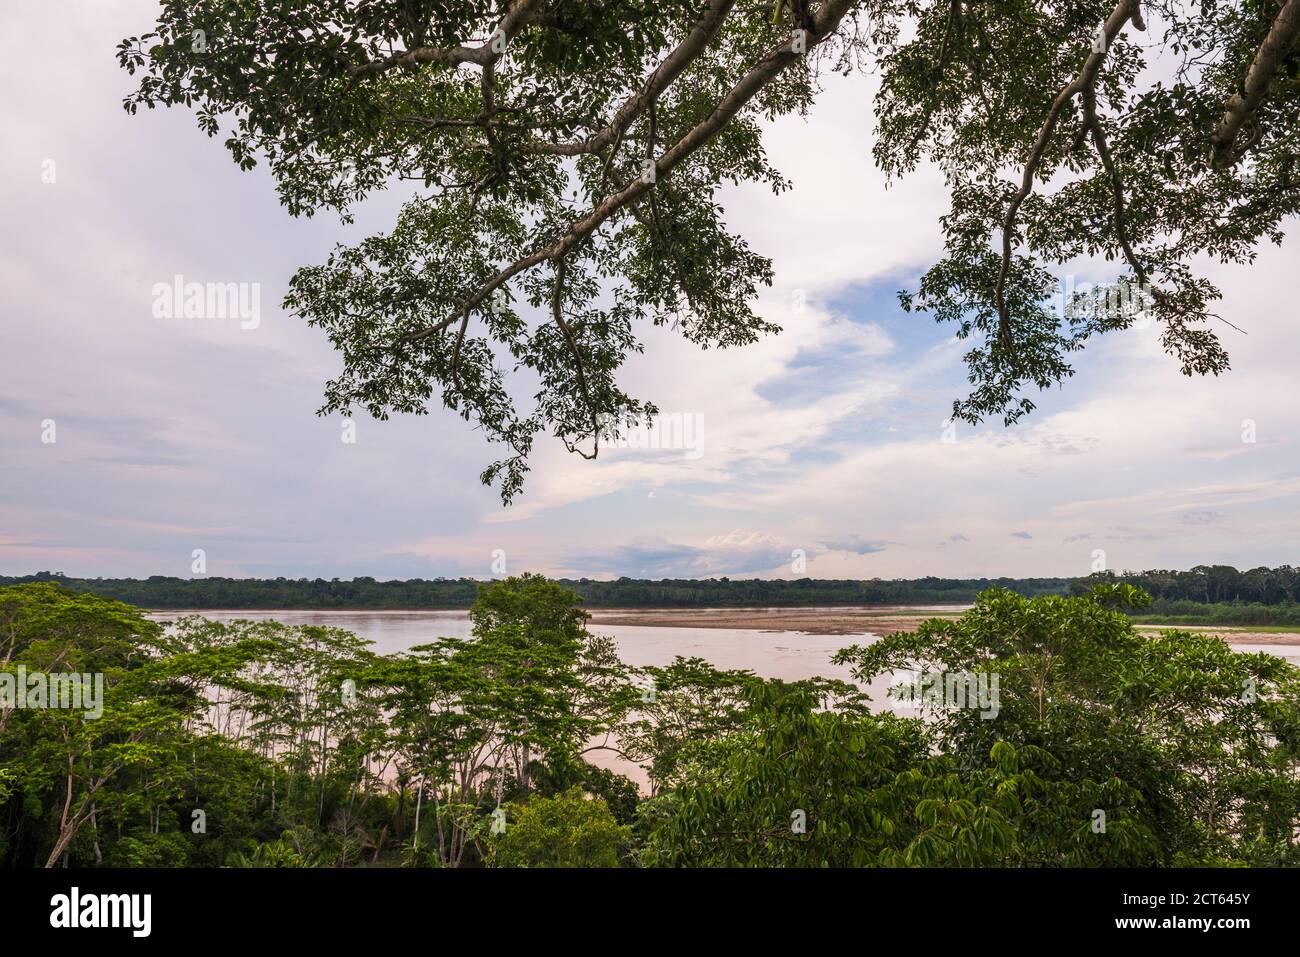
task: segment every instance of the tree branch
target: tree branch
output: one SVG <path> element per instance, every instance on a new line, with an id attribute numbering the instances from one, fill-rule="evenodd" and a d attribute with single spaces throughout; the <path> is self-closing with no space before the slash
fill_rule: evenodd
<path id="1" fill-rule="evenodd" d="M 734 0 L 711 0 L 708 9 L 686 37 L 659 65 L 647 78 L 639 90 L 625 101 L 615 113 L 609 124 L 599 131 L 583 140 L 564 143 L 551 143 L 543 141 L 532 141 L 524 147 L 531 152 L 564 156 L 572 156 L 602 152 L 618 140 L 639 114 L 663 92 L 704 50 L 720 30 L 734 4 Z"/>
<path id="2" fill-rule="evenodd" d="M 1232 165 L 1247 151 L 1252 143 L 1239 150 L 1235 149 L 1237 139 L 1242 129 L 1248 121 L 1254 119 L 1255 113 L 1266 98 L 1282 63 L 1300 36 L 1300 0 L 1287 0 L 1275 19 L 1266 38 L 1257 51 L 1239 91 L 1229 98 L 1222 119 L 1210 138 L 1212 146 L 1212 162 L 1217 168 Z"/>
<path id="3" fill-rule="evenodd" d="M 1083 93 L 1084 117 L 1084 129 L 1089 132 L 1111 185 L 1113 198 L 1113 221 L 1117 239 L 1125 260 L 1133 270 L 1142 291 L 1175 315 L 1185 318 L 1186 312 L 1169 293 L 1152 285 L 1149 279 L 1149 274 L 1134 250 L 1128 233 L 1126 221 L 1126 204 L 1123 182 L 1114 163 L 1104 131 L 1097 113 L 1095 92 L 1090 88 Z M 1219 316 L 1217 317 L 1232 328 L 1244 334 L 1244 330 Z"/>
<path id="4" fill-rule="evenodd" d="M 599 454 L 599 430 L 596 410 L 592 400 L 586 379 L 584 365 L 573 333 L 563 316 L 563 294 L 567 271 L 567 261 L 562 257 L 556 261 L 556 275 L 552 298 L 552 312 L 554 320 L 564 336 L 574 360 L 577 379 L 584 399 L 592 417 L 593 440 L 594 444 L 592 454 L 588 454 L 566 439 L 563 440 L 568 450 L 576 453 L 589 460 L 594 460 Z"/>
<path id="5" fill-rule="evenodd" d="M 528 22 L 528 15 L 545 0 L 513 0 L 491 37 L 481 45 L 475 46 L 460 45 L 452 47 L 420 47 L 352 68 L 351 73 L 355 76 L 386 72 L 399 66 L 432 63 L 453 67 L 468 63 L 483 67 L 496 62 L 504 51 L 504 43 L 498 43 L 494 50 L 494 39 L 499 36 L 506 42 L 523 26 Z"/>
<path id="6" fill-rule="evenodd" d="M 1010 355 L 1014 353 L 1014 341 L 1011 331 L 1005 288 L 1012 257 L 1016 217 L 1020 207 L 1033 191 L 1034 180 L 1063 110 L 1081 91 L 1093 89 L 1112 41 L 1138 10 L 1138 0 L 1120 0 L 1103 26 L 1101 33 L 1104 38 L 1102 48 L 1091 52 L 1078 75 L 1057 94 L 1039 131 L 1025 164 L 1021 186 L 1009 204 L 1002 226 L 1002 258 L 995 289 L 995 301 L 998 313 L 998 336 L 1005 351 Z"/>
<path id="7" fill-rule="evenodd" d="M 1117 239 L 1125 258 L 1142 286 L 1148 287 L 1148 274 L 1136 254 L 1129 239 L 1125 218 L 1125 200 L 1123 184 L 1118 174 L 1097 112 L 1095 91 L 1090 88 L 1083 93 L 1084 115 L 1083 129 L 1089 132 L 1112 187 L 1113 203 L 1113 221 Z"/>
<path id="8" fill-rule="evenodd" d="M 500 286 L 518 274 L 544 262 L 562 257 L 590 235 L 614 214 L 652 188 L 657 179 L 667 175 L 715 135 L 761 90 L 787 67 L 832 34 L 856 0 L 829 0 L 818 11 L 813 20 L 815 29 L 809 32 L 803 51 L 796 53 L 796 45 L 788 40 L 771 49 L 740 79 L 707 116 L 660 156 L 654 165 L 654 179 L 639 176 L 597 204 L 584 216 L 573 222 L 561 238 L 504 268 L 461 303 L 452 315 L 423 330 L 405 336 L 400 341 L 405 343 L 419 340 L 443 331 L 459 319 L 464 310 L 477 308 Z"/>

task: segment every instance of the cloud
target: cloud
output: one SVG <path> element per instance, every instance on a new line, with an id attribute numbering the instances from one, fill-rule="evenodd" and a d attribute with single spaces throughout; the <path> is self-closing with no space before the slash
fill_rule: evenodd
<path id="1" fill-rule="evenodd" d="M 671 542 L 661 537 L 646 536 L 599 552 L 571 556 L 565 565 L 576 573 L 604 577 L 702 578 L 744 573 L 770 572 L 778 566 L 791 565 L 793 549 L 770 536 L 737 531 L 723 536 L 712 537 L 698 546 Z"/>
<path id="2" fill-rule="evenodd" d="M 1296 242 L 1263 248 L 1251 266 L 1203 264 L 1225 294 L 1217 309 L 1248 337 L 1221 326 L 1234 371 L 1217 379 L 1185 378 L 1161 348 L 1159 328 L 1107 334 L 1075 358 L 1076 377 L 1033 397 L 1039 408 L 1016 427 L 958 425 L 949 444 L 941 426 L 969 385 L 953 329 L 900 311 L 895 295 L 941 255 L 939 220 L 949 204 L 941 175 L 927 166 L 891 185 L 869 163 L 873 140 L 866 112 L 877 80 L 831 75 L 810 114 L 771 123 L 767 154 L 795 185 L 780 196 L 750 185 L 720 191 L 729 224 L 774 263 L 774 282 L 754 307 L 785 330 L 744 348 L 701 351 L 669 327 L 640 328 L 646 350 L 630 357 L 620 384 L 666 411 L 701 416 L 700 453 L 606 449 L 590 463 L 539 437 L 524 495 L 508 510 L 476 478 L 498 453 L 452 412 L 357 423 L 357 444 L 340 443 L 339 421 L 314 415 L 339 360 L 323 335 L 274 307 L 294 269 L 389 226 L 403 191 L 389 190 L 359 209 L 357 226 L 288 218 L 263 167 L 244 175 L 183 110 L 126 116 L 120 99 L 134 83 L 103 50 L 150 25 L 155 2 L 91 6 L 69 25 L 53 5 L 26 4 L 6 14 L 12 36 L 60 36 L 62 70 L 45 70 L 40 44 L 14 44 L 0 63 L 0 82 L 16 93 L 0 102 L 8 148 L 0 154 L 9 217 L 24 228 L 0 241 L 0 280 L 6 291 L 5 369 L 0 414 L 0 571 L 114 575 L 188 574 L 192 548 L 206 548 L 210 575 L 489 575 L 493 551 L 505 551 L 510 571 L 646 576 L 791 575 L 791 551 L 804 548 L 811 577 L 1088 574 L 1097 547 L 1114 567 L 1185 567 L 1212 560 L 1248 567 L 1292 561 L 1300 527 L 1300 408 L 1293 401 L 1300 328 L 1278 304 L 1292 300 Z M 263 321 L 255 331 L 231 323 L 154 319 L 149 289 L 179 273 L 198 280 L 260 283 Z M 1096 282 L 1114 273 L 1114 263 L 1080 261 L 1064 270 Z M 57 420 L 57 444 L 40 442 L 45 418 Z M 56 184 L 40 182 L 44 159 L 58 161 Z"/>
<path id="3" fill-rule="evenodd" d="M 486 578 L 489 574 L 489 566 L 482 563 L 469 563 L 450 558 L 437 558 L 410 552 L 396 552 L 371 559 L 360 559 L 349 557 L 339 561 L 300 564 L 295 568 L 294 577 L 302 577 L 327 579 L 336 578 L 371 577 L 378 580 L 452 578 Z M 277 562 L 248 562 L 243 566 L 247 574 L 257 577 L 273 577 L 283 573 Z"/>
<path id="4" fill-rule="evenodd" d="M 854 554 L 863 555 L 883 551 L 889 543 L 880 541 L 873 541 L 864 539 L 857 535 L 850 535 L 846 537 L 822 541 L 825 547 L 832 550 L 850 552 Z"/>

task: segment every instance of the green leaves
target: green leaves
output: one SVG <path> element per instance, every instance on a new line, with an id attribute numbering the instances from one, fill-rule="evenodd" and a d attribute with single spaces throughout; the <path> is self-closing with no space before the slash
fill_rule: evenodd
<path id="1" fill-rule="evenodd" d="M 102 718 L 51 708 L 8 709 L 0 726 L 0 846 L 5 863 L 287 866 L 353 866 L 388 853 L 411 864 L 533 866 L 1167 866 L 1202 864 L 1294 865 L 1300 796 L 1300 671 L 1278 656 L 1234 653 L 1221 639 L 1172 629 L 1152 638 L 1137 633 L 1123 611 L 1145 605 L 1145 595 L 1126 582 L 1102 581 L 1077 596 L 1028 598 L 996 588 L 983 592 L 968 613 L 838 654 L 862 682 L 896 669 L 999 678 L 997 708 L 943 698 L 922 702 L 922 719 L 875 713 L 856 684 L 822 679 L 785 683 L 679 658 L 669 666 L 630 670 L 619 661 L 612 640 L 590 634 L 574 593 L 534 575 L 484 586 L 468 639 L 441 638 L 398 655 L 376 656 L 360 638 L 337 629 L 185 618 L 161 630 L 128 607 L 41 584 L 0 589 L 0 644 L 11 656 L 5 670 L 70 662 L 105 670 Z M 588 765 L 584 756 L 603 747 L 647 766 L 655 792 L 642 800 L 628 779 Z M 208 830 L 189 830 L 194 809 L 203 809 Z"/>
<path id="2" fill-rule="evenodd" d="M 1273 860 L 1279 829 L 1296 824 L 1294 726 L 1300 715 L 1300 673 L 1280 657 L 1234 653 L 1220 638 L 1170 631 L 1152 639 L 1138 634 L 1120 610 L 1146 606 L 1149 597 L 1127 583 L 1100 583 L 1075 598 L 1026 598 L 998 589 L 986 591 L 960 620 L 927 622 L 916 635 L 894 634 L 870 646 L 845 649 L 836 657 L 864 681 L 893 669 L 946 672 L 985 671 L 1000 674 L 1000 709 L 992 721 L 969 709 L 928 711 L 945 756 L 957 761 L 965 785 L 987 788 L 998 813 L 1014 825 L 1020 863 L 1081 866 L 1170 864 L 1184 856 L 1251 860 L 1259 829 L 1271 835 L 1259 848 Z M 939 826 L 938 806 L 927 802 L 916 806 L 916 816 L 929 830 Z M 937 860 L 937 845 L 927 840 L 912 855 Z M 1096 810 L 1104 813 L 1105 831 L 1094 832 L 1090 823 Z M 963 824 L 965 809 L 947 808 Z"/>
<path id="3" fill-rule="evenodd" d="M 1153 640 L 1138 635 L 1119 609 L 1142 607 L 1147 597 L 1129 585 L 1104 584 L 1077 598 L 1026 598 L 997 589 L 985 592 L 961 619 L 928 621 L 917 634 L 899 634 L 838 654 L 861 681 L 904 667 L 925 673 L 980 672 L 1000 675 L 1000 708 L 990 720 L 973 708 L 926 708 L 926 722 L 840 709 L 812 710 L 817 695 L 797 684 L 764 683 L 751 690 L 744 722 L 723 737 L 696 746 L 673 790 L 644 806 L 649 837 L 642 861 L 652 865 L 863 866 L 1149 866 L 1197 860 L 1278 861 L 1282 832 L 1297 824 L 1295 722 L 1300 716 L 1300 672 L 1279 657 L 1235 654 L 1219 639 L 1170 631 Z M 807 831 L 788 835 L 784 827 L 792 808 L 807 814 Z"/>
<path id="4" fill-rule="evenodd" d="M 642 806 L 648 835 L 641 862 L 651 866 L 859 866 L 875 862 L 886 847 L 896 845 L 901 806 L 891 798 L 890 781 L 913 762 L 922 760 L 927 745 L 920 723 L 862 713 L 856 696 L 835 700 L 841 689 L 815 681 L 791 683 L 761 682 L 749 688 L 746 719 L 732 734 L 688 748 L 679 781 L 672 791 Z"/>
<path id="5" fill-rule="evenodd" d="M 1050 388 L 1074 374 L 1068 358 L 1096 334 L 1127 328 L 1143 313 L 1161 324 L 1162 343 L 1186 374 L 1219 374 L 1229 367 L 1211 308 L 1220 292 L 1190 267 L 1204 253 L 1224 262 L 1248 262 L 1260 241 L 1277 239 L 1281 223 L 1300 209 L 1300 186 L 1289 173 L 1296 159 L 1295 110 L 1300 89 L 1278 77 L 1260 115 L 1259 138 L 1248 148 L 1254 169 L 1267 170 L 1248 184 L 1238 169 L 1216 168 L 1207 141 L 1244 76 L 1277 10 L 1244 11 L 1237 3 L 1161 6 L 1166 56 L 1141 36 L 1135 3 L 1095 0 L 1083 3 L 919 4 L 915 35 L 888 37 L 877 52 L 883 65 L 875 159 L 886 172 L 902 176 L 925 158 L 942 168 L 951 188 L 952 210 L 942 221 L 947 255 L 922 275 L 915 307 L 957 327 L 957 336 L 976 340 L 967 358 L 972 394 L 954 404 L 955 416 L 974 422 L 995 414 L 1012 423 L 1033 408 L 1032 391 Z M 1116 282 L 1144 290 L 1147 308 L 1071 309 L 1062 270 L 1079 256 L 1116 262 Z M 1092 80 L 1084 70 L 1099 25 L 1116 13 L 1126 17 Z M 1012 199 L 1026 184 L 1032 189 L 1012 215 Z"/>
<path id="6" fill-rule="evenodd" d="M 343 359 L 343 373 L 327 385 L 321 414 L 360 408 L 379 419 L 395 413 L 424 414 L 437 402 L 475 424 L 504 454 L 480 475 L 509 502 L 522 489 L 534 438 L 547 431 L 572 451 L 595 458 L 604 422 L 631 429 L 655 414 L 655 406 L 624 393 L 616 377 L 627 356 L 642 349 L 636 325 L 672 323 L 700 347 L 742 345 L 777 328 L 751 311 L 757 290 L 771 281 L 771 263 L 726 229 L 714 194 L 727 181 L 784 185 L 764 156 L 757 119 L 805 109 L 812 99 L 817 49 L 790 61 L 753 88 L 738 89 L 740 78 L 778 62 L 769 54 L 789 31 L 727 1 L 534 4 L 459 2 L 426 4 L 203 0 L 163 5 L 155 31 L 121 42 L 118 61 L 140 81 L 125 107 L 194 106 L 201 127 L 212 136 L 223 130 L 233 159 L 244 169 L 265 160 L 286 210 L 296 216 L 333 208 L 348 222 L 356 202 L 397 182 L 421 184 L 393 228 L 297 272 L 284 306 L 324 331 Z M 510 382 L 519 372 L 540 383 L 528 407 L 512 396 Z M 817 11 L 828 34 L 852 4 L 839 0 Z M 526 310 L 537 310 L 542 321 L 525 324 Z"/>
<path id="7" fill-rule="evenodd" d="M 1260 242 L 1281 240 L 1283 222 L 1300 211 L 1298 54 L 1291 49 L 1269 64 L 1269 92 L 1231 143 L 1210 144 L 1278 12 L 1271 5 L 1216 2 L 1159 7 L 1161 38 L 1148 38 L 1137 0 L 972 3 L 826 0 L 803 12 L 813 47 L 772 71 L 793 24 L 761 4 L 646 2 L 531 4 L 456 2 L 430 4 L 202 0 L 164 3 L 154 30 L 118 44 L 119 63 L 140 82 L 124 107 L 192 106 L 202 129 L 224 141 L 240 168 L 267 162 L 283 205 L 295 217 L 331 208 L 349 222 L 354 204 L 395 183 L 421 184 L 393 228 L 295 274 L 285 307 L 324 331 L 343 359 L 343 373 L 327 385 L 322 414 L 361 408 L 376 417 L 426 413 L 437 402 L 475 424 L 504 453 L 480 474 L 508 503 L 523 487 L 533 442 L 544 431 L 585 457 L 597 456 L 602 420 L 633 428 L 657 410 L 616 385 L 625 358 L 642 348 L 637 325 L 670 323 L 702 348 L 748 344 L 778 328 L 752 310 L 756 294 L 772 281 L 771 262 L 729 231 L 716 196 L 723 183 L 787 184 L 763 153 L 760 121 L 810 108 L 821 71 L 861 65 L 878 73 L 876 164 L 897 177 L 928 161 L 944 172 L 953 207 L 941 221 L 946 250 L 903 303 L 952 325 L 966 352 L 970 393 L 952 406 L 957 419 L 1014 422 L 1035 409 L 1034 395 L 1074 375 L 1073 355 L 1099 335 L 1155 319 L 1163 346 L 1187 375 L 1218 375 L 1230 367 L 1212 309 L 1220 291 L 1191 267 L 1198 257 L 1248 264 Z M 1083 257 L 1115 263 L 1114 288 L 1129 291 L 1122 307 L 1091 303 L 1066 294 L 1061 269 Z M 509 383 L 521 371 L 541 380 L 528 408 L 518 408 Z M 541 324 L 525 324 L 525 303 Z"/>
<path id="8" fill-rule="evenodd" d="M 501 836 L 492 842 L 491 859 L 496 867 L 617 867 L 632 841 L 631 828 L 617 824 L 602 798 L 590 798 L 579 789 L 575 788 L 553 797 L 534 796 L 510 809 L 509 822 Z"/>

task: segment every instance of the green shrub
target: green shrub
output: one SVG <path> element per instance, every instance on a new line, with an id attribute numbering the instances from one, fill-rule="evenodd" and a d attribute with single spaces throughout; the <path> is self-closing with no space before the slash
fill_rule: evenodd
<path id="1" fill-rule="evenodd" d="M 493 843 L 493 863 L 499 867 L 619 867 L 619 852 L 631 839 L 630 828 L 617 823 L 603 798 L 587 796 L 581 789 L 573 788 L 554 797 L 534 796 L 525 802 L 508 807 L 506 830 Z"/>

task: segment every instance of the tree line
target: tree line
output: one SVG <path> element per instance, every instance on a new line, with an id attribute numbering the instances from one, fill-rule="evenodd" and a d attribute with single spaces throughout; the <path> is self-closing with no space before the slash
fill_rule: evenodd
<path id="1" fill-rule="evenodd" d="M 1300 568 L 1284 565 L 1273 568 L 1263 566 L 1241 571 L 1230 565 L 1198 565 L 1187 571 L 1159 570 L 1114 573 L 1102 572 L 1080 582 L 1083 587 L 1095 580 L 1123 581 L 1140 587 L 1158 601 L 1208 603 L 1250 603 L 1266 605 L 1293 604 L 1300 602 Z"/>
<path id="2" fill-rule="evenodd" d="M 663 666 L 634 668 L 621 661 L 614 640 L 592 632 L 575 593 L 543 577 L 522 576 L 480 586 L 468 638 L 442 638 L 387 656 L 345 629 L 183 617 L 163 625 L 121 602 L 42 581 L 0 589 L 0 867 L 1070 866 L 1300 865 L 1300 670 L 1276 655 L 1234 653 L 1221 639 L 1173 630 L 1148 638 L 1127 617 L 1150 599 L 1130 584 L 1099 582 L 1081 595 L 1026 597 L 1002 588 L 983 591 L 968 612 L 835 654 L 854 680 L 775 681 L 682 656 Z M 31 698 L 33 677 L 61 672 L 101 675 L 104 687 L 98 715 Z M 915 715 L 880 710 L 864 690 L 873 679 L 901 674 L 945 693 L 912 697 Z M 593 761 L 602 753 L 644 773 L 645 786 Z M 979 708 L 948 694 L 965 683 L 979 690 Z"/>
<path id="3" fill-rule="evenodd" d="M 1079 578 L 1007 578 L 951 579 L 931 576 L 908 580 L 732 579 L 728 578 L 647 580 L 622 577 L 616 580 L 558 579 L 591 608 L 785 607 L 827 605 L 968 604 L 988 588 L 1004 588 L 1028 597 L 1082 593 L 1098 582 L 1123 582 L 1142 589 L 1155 599 L 1151 612 L 1194 614 L 1202 610 L 1187 606 L 1213 604 L 1280 606 L 1300 603 L 1300 569 L 1285 565 L 1240 571 L 1228 565 L 1200 565 L 1186 571 L 1102 572 Z M 71 590 L 114 599 L 147 608 L 163 609 L 470 608 L 482 583 L 469 577 L 382 581 L 362 576 L 350 580 L 291 578 L 259 579 L 150 577 L 146 579 L 72 578 L 59 573 L 42 572 L 26 576 L 0 576 L 0 586 L 51 581 Z"/>

